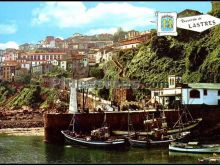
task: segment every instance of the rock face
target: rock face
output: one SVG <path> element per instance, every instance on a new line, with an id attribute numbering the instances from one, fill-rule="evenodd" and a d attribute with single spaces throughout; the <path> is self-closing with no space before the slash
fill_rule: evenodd
<path id="1" fill-rule="evenodd" d="M 43 117 L 44 114 L 50 112 L 48 111 L 53 112 L 55 113 L 56 109 L 47 110 L 43 109 L 35 109 L 35 110 L 31 108 L 26 106 L 27 107 L 22 107 L 22 109 L 14 110 L 10 110 L 2 109 L 0 112 L 0 129 L 5 128 L 23 128 L 38 127 L 42 127 L 44 126 Z"/>

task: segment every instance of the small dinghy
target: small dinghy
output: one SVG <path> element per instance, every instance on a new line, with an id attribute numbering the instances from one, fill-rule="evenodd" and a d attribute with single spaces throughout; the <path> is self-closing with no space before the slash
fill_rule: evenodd
<path id="1" fill-rule="evenodd" d="M 173 142 L 169 145 L 169 149 L 170 151 L 181 152 L 198 153 L 220 153 L 220 145 L 218 144 L 207 144 L 199 145 L 199 143 L 197 142 L 180 143 L 178 143 L 180 142 Z"/>

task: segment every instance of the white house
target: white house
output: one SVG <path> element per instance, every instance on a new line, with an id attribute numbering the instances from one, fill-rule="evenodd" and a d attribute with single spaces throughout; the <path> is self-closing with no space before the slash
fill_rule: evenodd
<path id="1" fill-rule="evenodd" d="M 64 69 L 65 71 L 67 68 L 67 61 L 60 61 L 60 68 Z"/>
<path id="2" fill-rule="evenodd" d="M 100 50 L 95 53 L 97 54 L 94 54 L 96 62 L 97 63 L 99 63 L 103 61 L 107 61 L 111 60 L 114 53 L 114 49 L 111 47 L 107 47 L 103 48 L 99 49 Z"/>
<path id="3" fill-rule="evenodd" d="M 151 98 L 152 102 L 158 101 L 157 102 L 162 104 L 166 107 L 170 108 L 174 108 L 174 104 L 177 100 L 181 101 L 183 105 L 220 105 L 220 83 L 193 83 L 185 84 L 181 83 L 181 77 L 178 77 L 174 75 L 170 75 L 168 78 L 168 84 L 169 84 L 168 88 L 156 89 L 156 88 L 151 90 Z M 180 83 L 177 82 L 179 81 Z"/>
<path id="4" fill-rule="evenodd" d="M 55 59 L 51 61 L 51 64 L 55 66 L 58 66 L 59 65 L 59 61 Z"/>
<path id="5" fill-rule="evenodd" d="M 53 59 L 55 60 L 50 61 L 51 64 L 55 66 L 59 66 L 61 68 L 65 70 L 67 69 L 67 61 L 65 60 L 59 60 Z"/>
<path id="6" fill-rule="evenodd" d="M 181 82 L 181 77 L 180 77 L 173 75 L 169 75 L 168 78 L 168 88 L 155 88 L 151 90 L 151 100 L 153 104 L 156 101 L 161 104 L 163 104 L 165 107 L 172 108 L 174 107 L 172 105 L 174 104 L 175 100 L 180 100 L 181 95 L 182 91 L 182 89 L 179 85 L 178 87 L 178 82 Z"/>
<path id="7" fill-rule="evenodd" d="M 126 41 L 121 41 L 120 45 L 117 47 L 120 49 L 128 49 L 137 47 L 141 42 L 142 41 L 134 40 L 124 40 Z"/>
<path id="8" fill-rule="evenodd" d="M 203 104 L 210 105 L 220 105 L 220 83 L 190 83 L 189 85 L 188 83 L 188 88 L 183 88 L 182 91 L 182 103 L 188 105 L 199 105 Z"/>
<path id="9" fill-rule="evenodd" d="M 26 68 L 24 69 L 30 70 L 31 68 L 31 62 L 25 61 L 24 62 L 20 62 L 21 66 L 21 68 Z"/>

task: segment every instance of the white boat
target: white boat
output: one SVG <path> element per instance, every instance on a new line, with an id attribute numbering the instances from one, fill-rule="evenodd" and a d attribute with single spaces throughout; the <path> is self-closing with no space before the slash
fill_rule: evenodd
<path id="1" fill-rule="evenodd" d="M 198 161 L 202 164 L 219 164 L 220 162 L 220 156 L 214 153 L 213 156 L 209 157 L 198 158 Z"/>
<path id="2" fill-rule="evenodd" d="M 220 153 L 220 144 L 207 144 L 199 145 L 198 142 L 178 143 L 180 142 L 172 142 L 169 146 L 169 150 L 171 151 L 180 152 L 197 153 Z"/>

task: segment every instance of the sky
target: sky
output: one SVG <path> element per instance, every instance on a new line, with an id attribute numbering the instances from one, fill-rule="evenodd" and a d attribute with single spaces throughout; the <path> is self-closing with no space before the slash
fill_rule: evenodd
<path id="1" fill-rule="evenodd" d="M 29 43 L 36 44 L 47 36 L 54 36 L 63 39 L 70 37 L 75 33 L 80 33 L 86 35 L 90 35 L 104 33 L 110 33 L 112 34 L 117 31 L 117 28 L 121 27 L 125 30 L 132 30 L 145 31 L 153 28 L 156 29 L 156 23 L 151 21 L 156 21 L 155 13 L 156 11 L 163 12 L 180 12 L 186 9 L 196 10 L 205 14 L 211 10 L 211 2 L 207 1 L 178 1 L 126 1 L 53 1 L 16 1 L 0 1 L 0 49 L 11 48 L 18 48 L 18 45 Z"/>

